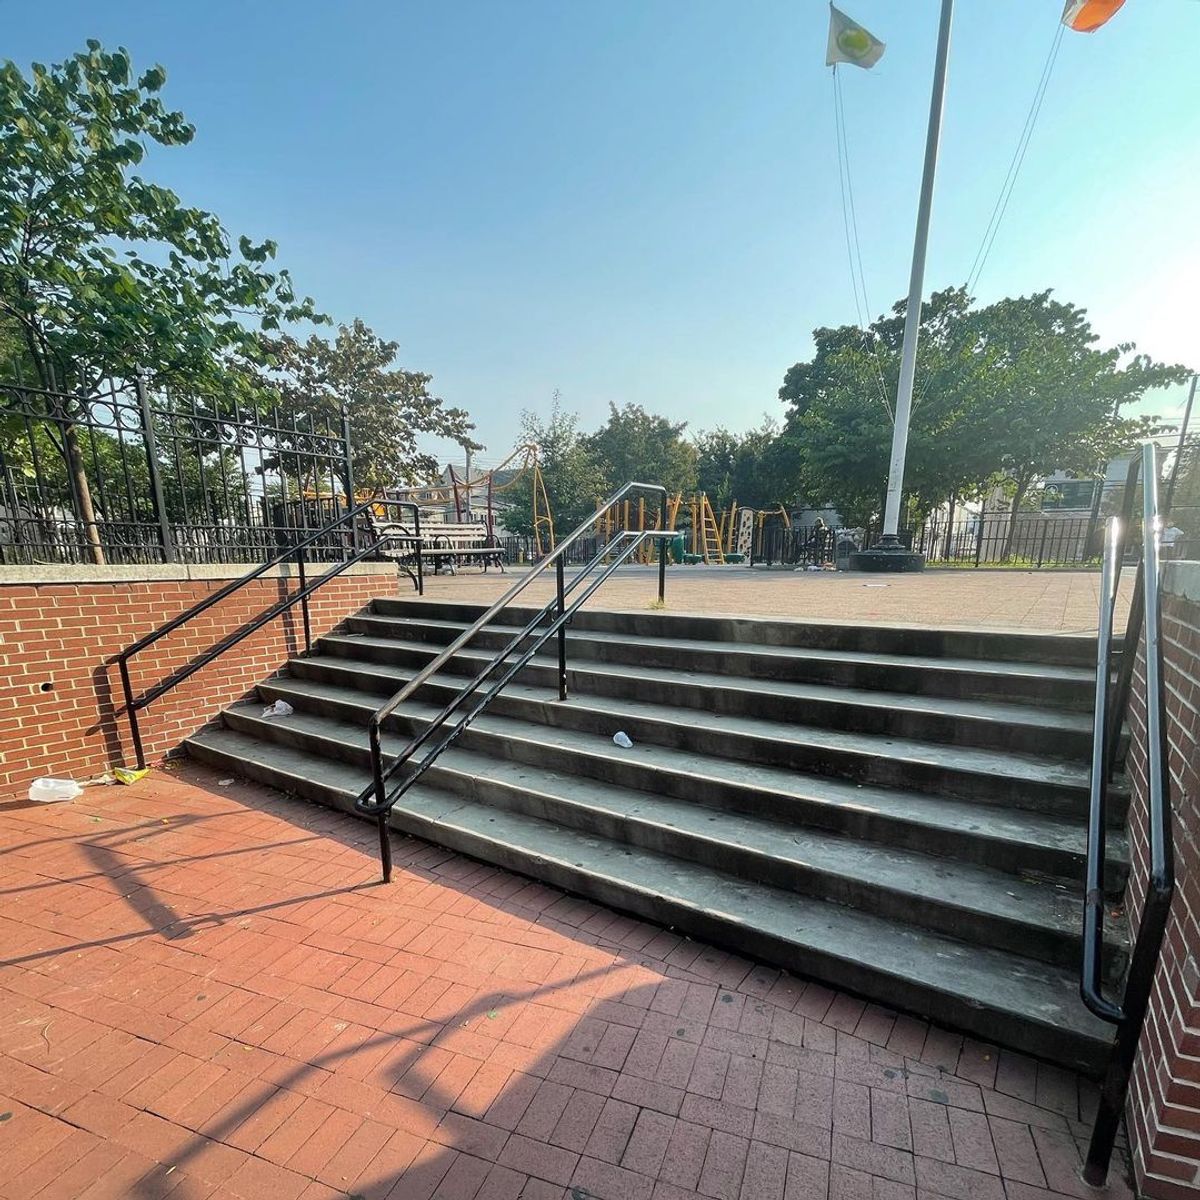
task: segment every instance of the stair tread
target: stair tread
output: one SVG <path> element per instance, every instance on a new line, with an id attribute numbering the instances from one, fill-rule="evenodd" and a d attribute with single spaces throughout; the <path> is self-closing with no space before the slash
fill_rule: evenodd
<path id="1" fill-rule="evenodd" d="M 690 727 L 719 729 L 811 748 L 874 755 L 990 776 L 1005 775 L 1029 782 L 1085 790 L 1089 784 L 1087 764 L 1004 751 L 903 738 L 888 734 L 859 733 L 694 709 L 676 709 L 668 705 L 587 694 L 571 696 L 565 704 L 604 715 L 614 722 L 613 733 L 639 719 L 685 723 Z M 395 680 L 397 690 L 417 673 L 401 667 L 371 661 L 324 655 L 292 662 L 318 662 L 324 668 L 349 677 L 364 671 Z M 506 686 L 503 695 L 543 704 L 561 705 L 554 690 L 513 683 Z M 431 681 L 460 690 L 468 678 L 462 675 L 436 674 Z"/>
<path id="2" fill-rule="evenodd" d="M 538 745 L 550 744 L 577 753 L 614 757 L 642 763 L 658 771 L 671 771 L 689 779 L 713 779 L 760 791 L 852 809 L 868 808 L 933 829 L 949 829 L 1023 843 L 1058 847 L 1082 856 L 1087 846 L 1084 822 L 1026 810 L 1017 810 L 869 784 L 860 785 L 828 776 L 806 774 L 783 768 L 709 756 L 700 759 L 690 752 L 650 743 L 638 743 L 630 750 L 620 749 L 609 740 L 567 729 L 485 712 L 471 728 L 506 738 L 521 738 Z M 329 700 L 361 707 L 364 717 L 378 705 L 370 695 L 355 689 L 315 680 L 284 678 L 265 684 L 271 692 L 322 701 Z M 1120 862 L 1126 855 L 1124 835 L 1114 829 L 1107 837 L 1109 859 Z M 410 700 L 403 711 L 424 720 L 436 714 L 440 706 Z"/>
<path id="3" fill-rule="evenodd" d="M 456 744 L 441 753 L 433 770 L 468 780 L 483 778 L 565 801 L 579 808 L 664 826 L 696 838 L 701 838 L 766 856 L 959 909 L 983 912 L 1062 934 L 1078 934 L 1083 917 L 1079 892 L 1054 881 L 1024 878 L 986 867 L 795 825 L 769 818 L 713 809 L 693 803 L 462 748 Z M 299 711 L 287 720 L 296 730 L 366 749 L 366 727 Z M 266 739 L 273 736 L 271 721 L 261 716 L 261 705 L 234 705 L 227 711 Z M 382 742 L 385 754 L 395 756 L 408 743 L 406 738 L 386 734 Z M 426 722 L 437 713 L 430 707 L 422 717 Z"/>
<path id="4" fill-rule="evenodd" d="M 985 721 L 1040 728 L 1054 728 L 1070 733 L 1091 734 L 1091 714 L 1005 701 L 976 700 L 890 692 L 828 684 L 793 682 L 701 671 L 605 663 L 587 659 L 568 661 L 571 672 L 584 675 L 684 684 L 736 692 L 775 696 L 800 701 L 815 701 Z M 359 634 L 337 634 L 321 639 L 332 645 L 371 648 L 398 647 L 433 659 L 442 649 L 430 643 L 399 638 L 377 638 Z M 494 659 L 494 652 L 468 647 L 456 651 L 455 658 L 478 663 L 481 668 Z M 554 651 L 552 642 L 542 648 L 547 657 Z"/>
<path id="5" fill-rule="evenodd" d="M 1095 675 L 1091 668 L 1016 660 L 1011 661 L 889 653 L 750 643 L 740 644 L 711 640 L 630 635 L 572 628 L 568 632 L 568 642 L 573 638 L 619 645 L 644 644 L 658 648 L 713 652 L 729 656 L 766 656 L 788 659 L 826 660 L 830 658 L 871 666 L 907 666 L 1017 678 L 1025 676 L 1069 682 L 1091 684 Z M 390 624 L 398 628 L 414 625 L 443 629 L 457 636 L 469 628 L 468 623 L 422 616 L 401 617 L 378 613 L 362 613 L 356 619 Z M 494 622 L 485 627 L 489 631 L 516 632 L 522 625 Z"/>
<path id="6" fill-rule="evenodd" d="M 1003 951 L 959 941 L 915 926 L 770 886 L 735 878 L 720 871 L 658 853 L 620 844 L 517 813 L 498 809 L 421 783 L 407 793 L 397 811 L 402 825 L 406 816 L 436 823 L 447 833 L 457 829 L 482 842 L 523 847 L 525 853 L 557 862 L 566 870 L 657 897 L 734 926 L 750 926 L 799 950 L 869 967 L 880 974 L 949 995 L 977 1009 L 982 1003 L 1034 1023 L 1102 1045 L 1111 1032 L 1079 1004 L 1075 973 Z M 311 780 L 347 801 L 370 781 L 366 770 L 257 739 L 223 727 L 207 727 L 188 740 L 189 744 L 239 762 L 260 763 L 284 779 Z"/>

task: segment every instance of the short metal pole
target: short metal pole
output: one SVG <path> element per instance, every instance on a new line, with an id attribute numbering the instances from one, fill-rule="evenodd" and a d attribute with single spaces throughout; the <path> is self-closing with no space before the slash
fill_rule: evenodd
<path id="1" fill-rule="evenodd" d="M 301 604 L 303 629 L 306 653 L 311 651 L 311 632 L 308 596 L 302 595 Z M 296 558 L 298 569 L 298 580 L 301 593 L 305 592 L 306 582 L 305 553 L 303 548 L 298 548 L 296 552 Z"/>
<path id="2" fill-rule="evenodd" d="M 558 647 L 558 680 L 560 701 L 565 701 L 567 697 L 566 624 L 564 620 L 557 631 Z M 560 555 L 556 560 L 557 614 L 561 618 L 565 612 L 564 573 L 564 556 Z"/>
<path id="3" fill-rule="evenodd" d="M 663 535 L 659 540 L 659 566 L 658 589 L 658 600 L 660 604 L 665 604 L 666 563 L 667 561 L 668 545 L 666 536 L 668 519 L 668 503 L 665 494 L 662 499 L 660 513 L 660 527 Z"/>
<path id="4" fill-rule="evenodd" d="M 149 477 L 151 497 L 155 518 L 159 526 L 161 547 L 164 563 L 171 563 L 176 560 L 172 533 L 166 505 L 157 455 L 157 447 L 153 427 L 152 412 L 144 382 L 142 367 L 135 371 L 135 388 L 137 396 Z"/>
<path id="5" fill-rule="evenodd" d="M 128 660 L 123 658 L 119 662 L 119 672 L 122 684 L 126 713 L 130 726 L 131 738 L 135 754 L 136 765 L 138 769 L 144 769 L 146 764 L 137 715 L 128 668 Z"/>
<path id="6" fill-rule="evenodd" d="M 389 829 L 388 824 L 388 814 L 386 810 L 378 814 L 378 824 L 380 843 L 380 855 L 383 883 L 390 883 L 392 878 L 393 863 Z"/>
<path id="7" fill-rule="evenodd" d="M 424 586 L 423 563 L 423 543 L 421 538 L 420 515 L 418 508 L 414 512 L 414 530 L 416 538 L 417 573 L 417 591 L 419 596 L 423 596 Z"/>

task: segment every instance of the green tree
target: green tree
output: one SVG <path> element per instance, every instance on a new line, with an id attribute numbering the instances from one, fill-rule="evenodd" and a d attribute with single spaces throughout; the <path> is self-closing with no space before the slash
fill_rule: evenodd
<path id="1" fill-rule="evenodd" d="M 175 193 L 136 174 L 149 142 L 166 148 L 189 144 L 195 132 L 182 113 L 166 108 L 159 97 L 167 74 L 157 65 L 136 76 L 127 50 L 107 51 L 91 40 L 85 51 L 54 65 L 33 64 L 27 77 L 12 61 L 0 65 L 0 315 L 16 329 L 41 387 L 70 397 L 46 396 L 47 412 L 63 424 L 62 454 L 74 482 L 94 561 L 103 561 L 87 472 L 74 422 L 106 377 L 130 380 L 138 368 L 150 372 L 150 383 L 210 387 L 224 381 L 223 367 L 230 358 L 259 358 L 258 329 L 276 330 L 285 322 L 317 318 L 312 301 L 297 296 L 287 271 L 270 269 L 276 244 L 231 238 L 213 214 L 185 205 Z"/>
<path id="2" fill-rule="evenodd" d="M 1147 390 L 1184 377 L 1183 369 L 1131 356 L 1131 344 L 1100 350 L 1083 309 L 1053 300 L 1049 291 L 975 308 L 963 288 L 935 293 L 923 308 L 921 340 L 905 477 L 905 489 L 920 512 L 952 496 L 970 497 L 1007 480 L 1014 499 L 1014 514 L 1037 479 L 1059 468 L 1090 471 L 1141 435 L 1147 423 L 1121 418 L 1120 407 L 1137 399 Z M 812 503 L 831 503 L 851 523 L 864 523 L 881 512 L 892 434 L 890 406 L 897 379 L 905 302 L 864 331 L 850 326 L 815 331 L 815 357 L 788 370 L 780 396 L 790 407 L 784 433 L 774 452 L 785 461 L 795 491 Z"/>
<path id="3" fill-rule="evenodd" d="M 778 424 L 769 417 L 765 417 L 761 425 L 740 435 L 721 427 L 699 434 L 695 440 L 697 455 L 697 487 L 708 494 L 718 509 L 726 508 L 733 500 L 743 507 L 761 508 L 779 503 L 784 497 L 780 494 L 775 447 L 780 432 Z"/>
<path id="4" fill-rule="evenodd" d="M 970 320 L 985 385 L 970 412 L 971 425 L 995 456 L 994 471 L 1012 493 L 1012 511 L 1005 553 L 1010 552 L 1018 514 L 1032 488 L 1044 477 L 1059 468 L 1085 477 L 1153 432 L 1159 424 L 1155 417 L 1122 418 L 1120 408 L 1139 399 L 1148 390 L 1183 380 L 1187 373 L 1182 367 L 1155 363 L 1147 355 L 1132 355 L 1131 342 L 1102 350 L 1082 308 L 1053 299 L 1049 290 L 1026 297 L 1004 299 L 975 313 Z"/>
<path id="5" fill-rule="evenodd" d="M 631 481 L 664 485 L 669 492 L 688 492 L 696 487 L 697 448 L 684 437 L 686 422 L 675 423 L 663 416 L 647 412 L 642 406 L 628 402 L 620 408 L 610 402 L 608 422 L 587 438 L 588 447 L 601 468 L 606 486 L 609 492 Z"/>
<path id="6" fill-rule="evenodd" d="M 302 342 L 286 335 L 268 344 L 285 407 L 297 415 L 311 415 L 335 429 L 344 409 L 349 418 L 355 487 L 373 488 L 427 482 L 438 476 L 438 459 L 420 449 L 419 437 L 427 434 L 449 439 L 474 451 L 483 447 L 469 437 L 474 428 L 465 409 L 448 407 L 428 390 L 432 376 L 396 367 L 398 343 L 382 339 L 358 317 L 349 325 L 341 325 L 332 341 L 315 335 Z"/>
<path id="7" fill-rule="evenodd" d="M 906 304 L 902 301 L 866 329 L 849 326 L 814 330 L 815 357 L 789 368 L 778 396 L 790 406 L 782 436 L 773 453 L 786 499 L 836 507 L 848 523 L 863 524 L 880 510 L 886 482 L 892 431 L 891 405 L 895 394 Z M 924 504 L 934 503 L 953 493 L 962 496 L 992 472 L 981 460 L 979 444 L 971 439 L 962 420 L 975 379 L 964 324 L 971 303 L 963 288 L 935 293 L 923 307 L 917 373 L 920 384 L 913 408 L 906 472 L 906 488 Z"/>
<path id="8" fill-rule="evenodd" d="M 535 447 L 557 535 L 562 537 L 595 510 L 596 502 L 606 491 L 604 475 L 590 448 L 589 440 L 579 433 L 577 414 L 563 411 L 556 391 L 549 416 L 544 419 L 528 409 L 521 414 L 521 441 Z M 505 527 L 515 533 L 529 537 L 533 531 L 533 501 L 532 480 L 524 480 L 504 493 L 511 499 L 503 517 Z"/>

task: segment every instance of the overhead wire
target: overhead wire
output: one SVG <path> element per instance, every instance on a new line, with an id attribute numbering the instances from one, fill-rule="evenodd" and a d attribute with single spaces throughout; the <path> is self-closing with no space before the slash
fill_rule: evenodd
<path id="1" fill-rule="evenodd" d="M 871 315 L 856 216 L 843 99 L 836 63 L 832 71 L 835 126 L 838 153 L 839 181 L 842 200 L 843 220 L 852 287 L 858 323 L 863 335 L 863 346 L 870 350 L 881 401 L 889 416 L 894 419 L 892 408 L 887 396 L 887 388 L 874 335 L 868 328 Z M 862 306 L 858 303 L 861 289 Z"/>
<path id="2" fill-rule="evenodd" d="M 967 278 L 965 289 L 969 294 L 978 282 L 994 245 L 1013 193 L 1040 114 L 1061 46 L 1066 26 L 1056 16 L 1054 34 L 1015 148 Z M 913 402 L 913 410 L 926 397 L 935 375 L 928 371 Z"/>

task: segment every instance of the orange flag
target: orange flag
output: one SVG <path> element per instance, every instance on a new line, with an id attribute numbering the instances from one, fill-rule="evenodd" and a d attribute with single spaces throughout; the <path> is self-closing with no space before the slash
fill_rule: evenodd
<path id="1" fill-rule="evenodd" d="M 1122 7 L 1124 0 L 1066 0 L 1062 18 L 1063 24 L 1076 31 L 1090 33 L 1101 27 Z"/>

